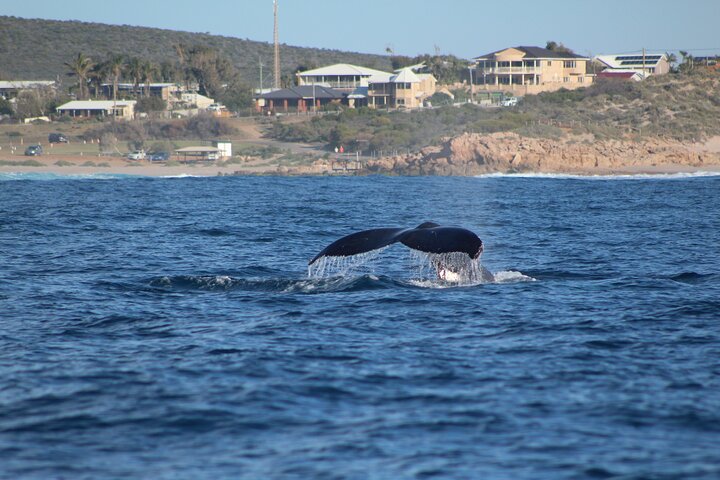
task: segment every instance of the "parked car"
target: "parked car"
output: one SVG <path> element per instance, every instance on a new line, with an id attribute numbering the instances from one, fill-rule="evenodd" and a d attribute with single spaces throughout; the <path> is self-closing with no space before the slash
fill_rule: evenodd
<path id="1" fill-rule="evenodd" d="M 64 134 L 60 133 L 53 133 L 49 134 L 48 139 L 49 143 L 69 143 L 68 139 Z"/>
<path id="2" fill-rule="evenodd" d="M 225 109 L 225 106 L 221 104 L 215 103 L 211 104 L 207 107 L 207 110 L 214 112 L 220 112 Z"/>
<path id="3" fill-rule="evenodd" d="M 131 160 L 142 160 L 146 158 L 146 154 L 145 154 L 144 150 L 135 150 L 127 155 L 127 158 Z"/>
<path id="4" fill-rule="evenodd" d="M 25 153 L 26 156 L 38 156 L 43 154 L 43 149 L 41 145 L 37 144 L 38 145 L 31 145 L 26 148 Z"/>
<path id="5" fill-rule="evenodd" d="M 518 103 L 518 98 L 513 96 L 514 97 L 507 97 L 502 100 L 501 105 L 505 107 L 509 107 L 516 106 Z"/>
<path id="6" fill-rule="evenodd" d="M 170 153 L 168 152 L 156 152 L 149 154 L 149 160 L 154 161 L 168 161 L 170 158 Z"/>

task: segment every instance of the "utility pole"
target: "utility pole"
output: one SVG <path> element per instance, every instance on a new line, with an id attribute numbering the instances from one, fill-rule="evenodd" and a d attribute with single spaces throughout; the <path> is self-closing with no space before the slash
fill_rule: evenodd
<path id="1" fill-rule="evenodd" d="M 278 22 L 278 0 L 273 0 L 274 8 L 274 88 L 279 89 L 281 88 L 280 59 L 279 43 Z"/>
<path id="2" fill-rule="evenodd" d="M 645 67 L 646 51 L 644 47 L 643 46 L 642 53 L 642 65 L 643 75 L 643 79 L 647 78 L 647 73 Z"/>

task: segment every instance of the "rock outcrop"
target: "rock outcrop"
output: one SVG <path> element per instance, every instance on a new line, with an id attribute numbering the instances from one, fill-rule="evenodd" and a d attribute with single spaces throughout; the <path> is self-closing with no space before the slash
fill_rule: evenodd
<path id="1" fill-rule="evenodd" d="M 447 140 L 439 147 L 429 147 L 416 154 L 380 158 L 369 161 L 366 168 L 371 172 L 405 175 L 450 175 L 471 176 L 489 173 L 524 172 L 598 174 L 632 170 L 641 171 L 645 168 L 649 171 L 661 166 L 690 167 L 700 167 L 704 165 L 720 165 L 720 154 L 716 152 L 700 151 L 692 145 L 656 138 L 639 141 L 619 140 L 608 140 L 594 141 L 589 137 L 570 137 L 566 139 L 547 139 L 522 137 L 514 133 L 498 133 L 487 135 L 467 133 Z"/>

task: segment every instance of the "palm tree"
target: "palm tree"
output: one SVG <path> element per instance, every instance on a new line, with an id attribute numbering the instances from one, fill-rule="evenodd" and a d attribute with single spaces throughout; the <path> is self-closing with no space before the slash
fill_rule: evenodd
<path id="1" fill-rule="evenodd" d="M 93 66 L 89 73 L 89 79 L 90 83 L 93 87 L 93 96 L 97 99 L 103 83 L 107 78 L 108 75 L 107 62 L 101 62 Z"/>
<path id="2" fill-rule="evenodd" d="M 150 85 L 153 79 L 158 73 L 158 67 L 150 61 L 146 60 L 142 62 L 141 67 L 142 78 L 145 83 L 145 88 L 144 95 L 149 98 L 150 92 Z"/>
<path id="3" fill-rule="evenodd" d="M 92 60 L 81 52 L 71 61 L 63 63 L 69 69 L 68 76 L 76 76 L 78 80 L 78 93 L 79 99 L 85 99 L 85 92 L 87 88 L 87 82 L 88 76 L 93 66 Z"/>
<path id="4" fill-rule="evenodd" d="M 127 74 L 132 78 L 134 87 L 134 93 L 137 97 L 139 85 L 143 75 L 143 66 L 142 68 L 143 61 L 136 57 L 133 57 L 127 62 L 126 69 Z"/>
<path id="5" fill-rule="evenodd" d="M 125 57 L 121 55 L 116 54 L 111 56 L 106 63 L 107 65 L 108 73 L 112 81 L 113 87 L 113 92 L 112 96 L 113 100 L 117 100 L 117 94 L 119 81 L 123 71 L 125 68 Z"/>

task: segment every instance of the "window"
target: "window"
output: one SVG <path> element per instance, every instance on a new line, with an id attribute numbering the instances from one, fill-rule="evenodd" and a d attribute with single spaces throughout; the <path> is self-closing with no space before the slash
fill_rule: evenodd
<path id="1" fill-rule="evenodd" d="M 572 60 L 573 61 L 564 61 L 564 68 L 568 69 L 569 68 L 575 68 L 576 66 L 576 61 Z"/>
<path id="2" fill-rule="evenodd" d="M 563 82 L 565 83 L 569 83 L 570 81 L 570 77 L 567 77 L 567 76 L 563 78 Z"/>
<path id="3" fill-rule="evenodd" d="M 547 66 L 550 67 L 552 66 L 552 61 L 547 61 Z"/>
<path id="4" fill-rule="evenodd" d="M 397 106 L 398 105 L 405 105 L 405 99 L 396 99 Z"/>
<path id="5" fill-rule="evenodd" d="M 578 82 L 580 83 L 584 83 L 584 76 L 580 75 L 582 76 L 578 76 Z"/>

